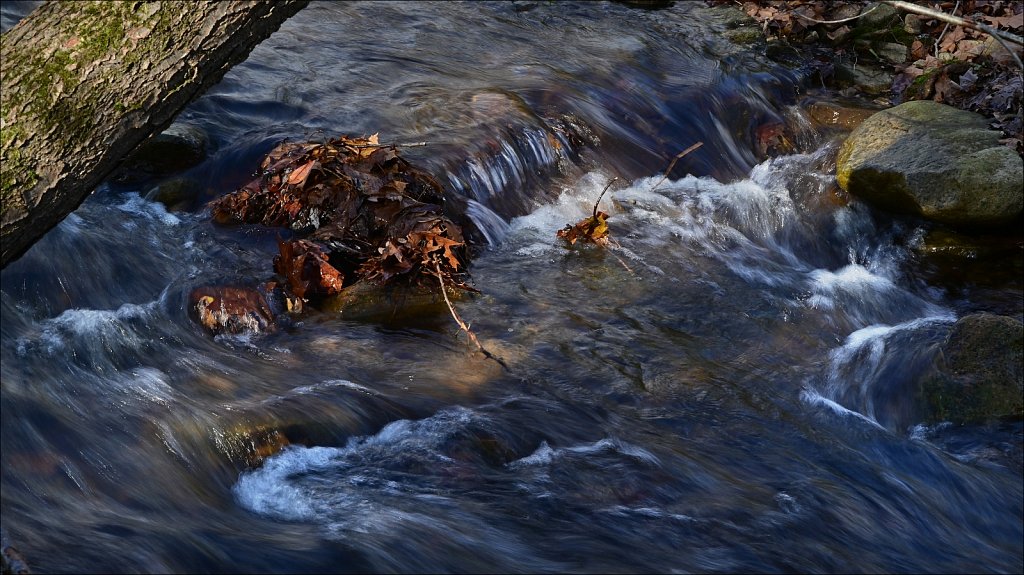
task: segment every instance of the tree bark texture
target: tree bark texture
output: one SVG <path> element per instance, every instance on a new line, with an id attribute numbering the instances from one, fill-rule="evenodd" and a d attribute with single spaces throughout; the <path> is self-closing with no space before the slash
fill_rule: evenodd
<path id="1" fill-rule="evenodd" d="M 222 78 L 229 68 L 245 59 L 254 47 L 306 4 L 307 0 L 255 1 L 133 1 L 47 2 L 0 37 L 0 118 L 0 193 L 0 269 L 18 257 L 74 209 L 145 139 L 165 129 L 185 106 Z"/>

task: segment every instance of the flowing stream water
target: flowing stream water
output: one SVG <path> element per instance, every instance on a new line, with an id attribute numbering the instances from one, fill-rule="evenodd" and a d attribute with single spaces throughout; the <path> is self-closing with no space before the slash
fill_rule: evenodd
<path id="1" fill-rule="evenodd" d="M 1021 422 L 967 428 L 926 424 L 914 386 L 958 316 L 981 310 L 1022 317 L 1019 250 L 988 276 L 931 274 L 919 251 L 928 225 L 879 213 L 835 189 L 835 141 L 806 124 L 796 105 L 811 81 L 725 41 L 723 13 L 682 1 L 663 11 L 636 10 L 617 3 L 510 2 L 462 3 L 312 3 L 178 117 L 208 132 L 212 154 L 188 173 L 205 191 L 190 209 L 170 212 L 140 187 L 106 184 L 1 275 L 2 528 L 33 567 L 41 572 L 1016 572 L 1024 570 Z M 276 143 L 377 133 L 404 153 L 464 198 L 486 244 L 469 268 L 480 295 L 455 302 L 486 348 L 507 361 L 508 371 L 474 350 L 442 304 L 365 315 L 315 311 L 268 335 L 211 337 L 186 314 L 187 295 L 195 286 L 269 279 L 277 229 L 214 226 L 202 204 L 242 185 Z M 554 232 L 586 216 L 612 177 L 618 177 L 601 202 L 617 244 L 610 249 L 566 248 Z M 775 122 L 798 126 L 798 152 L 766 160 L 757 151 L 758 127 Z M 674 155 L 699 140 L 704 146 L 679 161 L 667 181 L 660 176 Z M 25 13 L 24 4 L 6 5 L 4 27 Z"/>

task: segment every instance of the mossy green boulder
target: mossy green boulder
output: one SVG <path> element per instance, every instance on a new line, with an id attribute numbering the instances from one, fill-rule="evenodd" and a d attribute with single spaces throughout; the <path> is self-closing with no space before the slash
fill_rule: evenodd
<path id="1" fill-rule="evenodd" d="M 931 422 L 949 421 L 958 424 L 980 423 L 1000 417 L 1021 417 L 1024 413 L 1024 324 L 1015 318 L 986 313 L 967 315 L 956 322 L 941 348 L 933 369 L 922 381 L 921 390 L 931 413 Z"/>
<path id="2" fill-rule="evenodd" d="M 892 212 L 918 214 L 930 220 L 956 226 L 972 227 L 1009 224 L 1024 211 L 1024 162 L 1016 152 L 998 142 L 1000 134 L 990 129 L 982 116 L 931 101 L 912 101 L 877 113 L 863 122 L 844 142 L 837 159 L 837 179 L 842 188 L 878 207 Z"/>

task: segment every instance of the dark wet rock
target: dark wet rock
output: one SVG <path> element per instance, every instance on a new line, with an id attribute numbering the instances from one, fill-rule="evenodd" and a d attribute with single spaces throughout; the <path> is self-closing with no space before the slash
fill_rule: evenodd
<path id="1" fill-rule="evenodd" d="M 447 309 L 439 290 L 422 286 L 398 286 L 388 289 L 382 289 L 374 283 L 362 281 L 345 288 L 335 295 L 323 299 L 319 304 L 320 310 L 338 313 L 350 319 L 373 320 L 408 319 L 422 314 L 429 315 L 437 314 Z M 449 290 L 449 299 L 454 302 L 464 296 L 458 290 Z"/>
<path id="2" fill-rule="evenodd" d="M 837 84 L 842 87 L 853 87 L 866 94 L 873 95 L 880 95 L 889 91 L 893 75 L 876 67 L 867 64 L 854 62 L 836 63 L 835 70 Z"/>
<path id="3" fill-rule="evenodd" d="M 979 115 L 930 101 L 912 101 L 880 112 L 865 120 L 846 140 L 837 158 L 837 179 L 844 189 L 880 207 L 894 212 L 918 214 L 934 221 L 961 226 L 997 225 L 1012 222 L 1024 210 L 1024 165 L 1016 153 L 999 143 L 999 133 L 988 129 L 985 119 Z"/>
<path id="4" fill-rule="evenodd" d="M 259 334 L 274 328 L 274 315 L 264 296 L 261 292 L 251 288 L 228 286 L 205 286 L 193 290 L 189 297 L 189 310 L 202 326 L 214 334 Z"/>
<path id="5" fill-rule="evenodd" d="M 885 61 L 892 64 L 901 64 L 906 62 L 910 54 L 909 48 L 903 44 L 891 42 L 881 42 L 874 49 L 880 58 Z"/>
<path id="6" fill-rule="evenodd" d="M 1021 291 L 1024 286 L 1024 234 L 1011 228 L 999 233 L 963 233 L 941 228 L 933 229 L 910 244 L 914 250 L 917 273 L 932 287 L 943 290 L 954 304 L 958 315 L 985 311 L 1019 318 L 1024 311 Z"/>
<path id="7" fill-rule="evenodd" d="M 725 37 L 737 45 L 746 45 L 753 44 L 762 40 L 762 33 L 756 26 L 745 26 L 738 28 L 732 29 L 725 31 Z"/>
<path id="8" fill-rule="evenodd" d="M 201 194 L 202 188 L 196 180 L 186 177 L 174 177 L 162 182 L 148 191 L 145 196 L 148 199 L 160 202 L 170 211 L 181 211 L 190 209 Z"/>
<path id="9" fill-rule="evenodd" d="M 115 183 L 127 185 L 143 182 L 155 178 L 178 173 L 197 165 L 205 159 L 208 151 L 208 137 L 205 131 L 198 127 L 186 124 L 173 124 L 164 131 L 150 138 L 144 142 L 126 159 L 117 173 L 112 179 Z"/>
<path id="10" fill-rule="evenodd" d="M 948 421 L 958 424 L 979 423 L 1003 417 L 1021 418 L 1024 412 L 1024 324 L 1016 318 L 985 313 L 967 315 L 956 322 L 941 348 L 932 371 L 922 379 L 921 390 L 934 422 Z"/>
<path id="11" fill-rule="evenodd" d="M 922 22 L 926 17 L 912 13 L 908 13 L 904 18 L 904 30 L 909 33 L 914 34 L 920 34 L 922 31 Z"/>
<path id="12" fill-rule="evenodd" d="M 215 441 L 220 451 L 239 467 L 243 469 L 252 469 L 260 466 L 266 458 L 274 455 L 292 443 L 283 431 L 279 428 L 259 425 L 251 427 L 240 425 L 232 429 L 217 434 Z"/>
<path id="13" fill-rule="evenodd" d="M 1022 246 L 1020 236 L 991 236 L 963 234 L 944 229 L 934 229 L 929 231 L 915 247 L 915 251 L 924 256 L 940 256 L 968 260 L 999 260 L 1004 263 L 1015 254 L 1019 256 Z"/>
<path id="14" fill-rule="evenodd" d="M 746 45 L 758 42 L 763 39 L 763 34 L 760 26 L 756 20 L 742 11 L 736 10 L 729 6 L 716 6 L 713 13 L 717 19 L 726 29 L 724 33 L 725 37 L 735 44 L 740 45 Z"/>
<path id="15" fill-rule="evenodd" d="M 860 12 L 861 17 L 855 21 L 855 31 L 859 35 L 881 32 L 886 32 L 894 25 L 900 25 L 901 23 L 899 12 L 890 5 L 879 2 L 875 2 L 864 7 Z"/>
<path id="16" fill-rule="evenodd" d="M 616 0 L 617 2 L 629 7 L 634 8 L 652 10 L 662 9 L 670 7 L 674 4 L 674 0 Z"/>
<path id="17" fill-rule="evenodd" d="M 807 103 L 804 108 L 813 121 L 820 125 L 839 128 L 847 131 L 851 131 L 859 126 L 866 119 L 879 110 L 840 105 L 833 102 L 822 102 Z"/>

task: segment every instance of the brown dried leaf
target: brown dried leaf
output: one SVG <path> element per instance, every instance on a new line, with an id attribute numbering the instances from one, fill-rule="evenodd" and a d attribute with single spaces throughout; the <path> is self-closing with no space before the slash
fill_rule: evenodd
<path id="1" fill-rule="evenodd" d="M 574 245 L 576 241 L 580 240 L 602 246 L 606 246 L 609 241 L 609 230 L 607 224 L 608 214 L 602 211 L 598 211 L 595 215 L 584 219 L 574 225 L 568 225 L 564 228 L 556 233 L 557 237 L 565 239 L 570 245 Z"/>
<path id="2" fill-rule="evenodd" d="M 343 286 L 344 275 L 328 262 L 328 257 L 321 246 L 307 240 L 296 240 L 286 242 L 278 241 L 280 255 L 274 259 L 274 269 L 286 278 L 292 292 L 300 298 L 334 295 L 340 292 Z"/>
<path id="3" fill-rule="evenodd" d="M 315 160 L 311 160 L 292 171 L 287 179 L 287 183 L 291 185 L 295 185 L 301 188 L 305 183 L 311 172 L 314 168 L 319 168 L 319 162 Z"/>
<path id="4" fill-rule="evenodd" d="M 966 33 L 964 27 L 960 26 L 956 26 L 949 31 L 943 38 L 940 44 L 940 48 L 942 51 L 951 53 L 955 51 L 956 45 L 958 42 L 966 37 Z"/>

